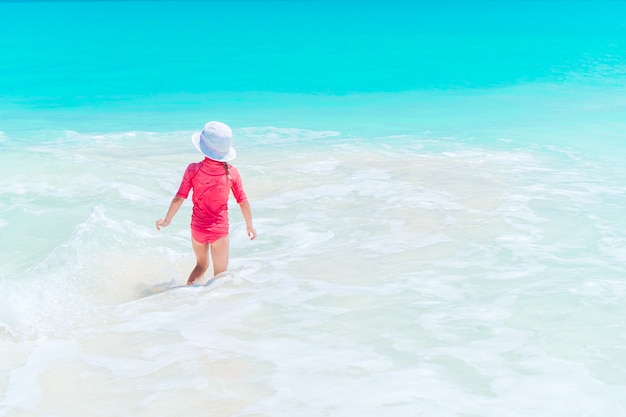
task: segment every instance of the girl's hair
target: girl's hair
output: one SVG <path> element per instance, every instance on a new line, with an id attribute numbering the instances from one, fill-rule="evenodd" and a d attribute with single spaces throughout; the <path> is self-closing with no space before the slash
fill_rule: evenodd
<path id="1" fill-rule="evenodd" d="M 229 170 L 228 164 L 227 162 L 223 162 L 224 167 L 228 178 L 230 181 L 231 177 Z"/>

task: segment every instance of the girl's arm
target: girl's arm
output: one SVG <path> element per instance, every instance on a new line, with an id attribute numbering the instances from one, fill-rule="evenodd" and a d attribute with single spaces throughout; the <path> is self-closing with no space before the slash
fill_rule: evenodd
<path id="1" fill-rule="evenodd" d="M 256 229 L 254 227 L 252 223 L 252 217 L 251 208 L 249 203 L 247 200 L 239 204 L 241 212 L 246 223 L 247 233 L 251 240 L 254 240 L 257 235 Z"/>
<path id="2" fill-rule="evenodd" d="M 166 215 L 164 219 L 162 217 L 156 221 L 156 227 L 159 231 L 161 227 L 165 227 L 169 225 L 171 221 L 176 214 L 180 208 L 185 199 L 179 196 L 175 196 L 172 200 Z"/>

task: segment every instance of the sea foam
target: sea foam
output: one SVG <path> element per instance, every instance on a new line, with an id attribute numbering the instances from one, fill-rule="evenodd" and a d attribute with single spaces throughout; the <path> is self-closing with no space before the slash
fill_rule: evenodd
<path id="1" fill-rule="evenodd" d="M 74 133 L 29 149 L 30 157 L 53 155 L 21 178 L 22 188 L 11 188 L 11 177 L 4 179 L 3 231 L 10 233 L 15 253 L 26 253 L 51 218 L 58 219 L 30 258 L 3 266 L 1 337 L 4 351 L 19 347 L 23 354 L 8 356 L 4 409 L 28 411 L 64 409 L 54 398 L 64 398 L 51 381 L 61 378 L 87 398 L 108 397 L 103 409 L 108 415 L 131 409 L 141 413 L 174 408 L 180 400 L 201 413 L 290 415 L 351 414 L 357 402 L 363 413 L 414 415 L 415 410 L 445 416 L 464 412 L 495 416 L 515 405 L 514 416 L 549 407 L 556 416 L 619 408 L 619 346 L 622 325 L 618 313 L 623 296 L 621 255 L 625 240 L 619 203 L 625 187 L 617 176 L 623 167 L 604 164 L 573 149 L 521 147 L 506 149 L 423 135 L 364 138 L 307 130 L 277 129 L 273 140 L 270 128 L 236 130 L 239 155 L 235 162 L 243 176 L 259 236 L 250 242 L 235 202 L 231 201 L 231 270 L 214 280 L 206 278 L 192 288 L 183 286 L 194 261 L 189 241 L 190 205 L 187 201 L 170 226 L 157 232 L 153 222 L 164 213 L 187 164 L 200 158 L 188 145 L 170 146 L 171 138 L 188 138 L 188 132 L 114 134 L 94 136 Z M 135 155 L 139 143 L 149 142 L 152 154 Z M 91 382 L 83 387 L 72 375 L 80 374 Z M 571 392 L 589 392 L 572 402 Z M 19 388 L 36 382 L 22 397 Z M 567 387 L 555 391 L 555 380 Z"/>

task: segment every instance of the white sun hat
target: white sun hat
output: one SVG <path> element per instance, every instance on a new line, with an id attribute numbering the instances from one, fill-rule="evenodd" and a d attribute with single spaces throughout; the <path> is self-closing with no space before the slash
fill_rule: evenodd
<path id="1" fill-rule="evenodd" d="M 191 138 L 193 144 L 197 150 L 210 159 L 221 162 L 225 162 L 233 160 L 236 156 L 236 152 L 233 146 L 233 136 L 231 128 L 227 125 L 223 123 L 215 121 L 211 121 L 205 124 L 202 131 L 194 133 Z"/>

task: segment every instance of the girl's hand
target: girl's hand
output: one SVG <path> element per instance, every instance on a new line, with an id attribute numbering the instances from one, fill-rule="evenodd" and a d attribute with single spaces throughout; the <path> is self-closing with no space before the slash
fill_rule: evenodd
<path id="1" fill-rule="evenodd" d="M 254 240 L 256 238 L 257 234 L 257 233 L 256 229 L 252 226 L 247 226 L 247 233 L 250 238 L 250 240 Z"/>
<path id="2" fill-rule="evenodd" d="M 156 229 L 159 230 L 160 230 L 161 227 L 165 227 L 169 225 L 170 223 L 170 221 L 166 219 L 161 219 L 163 218 L 156 220 Z"/>

